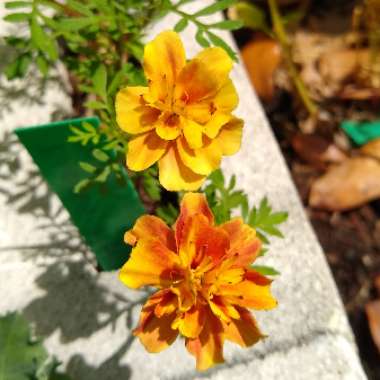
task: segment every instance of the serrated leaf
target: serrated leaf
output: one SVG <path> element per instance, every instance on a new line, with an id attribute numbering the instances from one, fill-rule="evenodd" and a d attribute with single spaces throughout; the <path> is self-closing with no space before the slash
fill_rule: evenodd
<path id="1" fill-rule="evenodd" d="M 42 28 L 37 21 L 37 17 L 33 17 L 31 24 L 31 39 L 41 52 L 46 53 L 51 60 L 55 61 L 58 57 L 58 50 L 55 42 Z"/>
<path id="2" fill-rule="evenodd" d="M 109 160 L 109 156 L 103 151 L 99 149 L 94 149 L 92 152 L 92 154 L 98 161 L 105 162 Z"/>
<path id="3" fill-rule="evenodd" d="M 108 99 L 107 98 L 107 72 L 106 67 L 102 64 L 100 64 L 96 70 L 92 78 L 95 92 L 98 95 L 104 100 Z"/>
<path id="4" fill-rule="evenodd" d="M 223 10 L 233 5 L 236 1 L 237 0 L 221 0 L 219 1 L 215 1 L 214 4 L 208 6 L 202 9 L 194 14 L 195 17 L 204 16 L 210 15 Z"/>
<path id="5" fill-rule="evenodd" d="M 33 341 L 31 335 L 27 321 L 21 316 L 15 313 L 0 317 L 0 379 L 9 380 L 30 380 L 31 376 L 35 375 L 39 367 L 44 363 L 48 356 L 46 351 L 40 341 Z"/>
<path id="6" fill-rule="evenodd" d="M 263 275 L 268 276 L 275 276 L 281 274 L 277 270 L 273 268 L 268 266 L 264 266 L 252 265 L 251 268 L 257 272 Z"/>
<path id="7" fill-rule="evenodd" d="M 218 22 L 210 25 L 210 27 L 225 30 L 236 30 L 241 28 L 245 25 L 244 24 L 241 20 L 223 20 L 225 21 Z"/>
<path id="8" fill-rule="evenodd" d="M 208 37 L 209 38 L 213 45 L 223 48 L 234 61 L 237 61 L 237 56 L 235 52 L 233 50 L 225 41 L 215 34 L 210 32 L 207 33 Z"/>
<path id="9" fill-rule="evenodd" d="M 188 25 L 188 19 L 184 18 L 182 18 L 175 24 L 174 29 L 177 33 L 179 33 L 185 29 Z"/>
<path id="10" fill-rule="evenodd" d="M 212 181 L 215 186 L 215 187 L 220 189 L 224 187 L 224 177 L 223 172 L 219 169 L 217 169 L 209 175 L 208 179 Z"/>
<path id="11" fill-rule="evenodd" d="M 79 162 L 79 166 L 85 171 L 88 173 L 93 173 L 95 172 L 97 168 L 94 166 L 86 162 Z"/>
<path id="12" fill-rule="evenodd" d="M 15 9 L 20 8 L 27 7 L 32 5 L 31 2 L 25 1 L 7 1 L 5 4 L 5 8 L 8 9 Z"/>
<path id="13" fill-rule="evenodd" d="M 197 30 L 195 37 L 196 41 L 200 44 L 199 45 L 205 48 L 209 47 L 210 46 L 210 42 L 204 37 L 204 31 L 200 29 Z"/>
<path id="14" fill-rule="evenodd" d="M 13 13 L 8 15 L 3 18 L 5 21 L 12 22 L 25 22 L 29 21 L 31 17 L 31 13 Z"/>

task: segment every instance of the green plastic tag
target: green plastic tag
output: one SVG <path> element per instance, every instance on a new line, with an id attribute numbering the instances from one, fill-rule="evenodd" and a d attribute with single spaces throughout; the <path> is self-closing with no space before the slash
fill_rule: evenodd
<path id="1" fill-rule="evenodd" d="M 98 117 L 67 120 L 38 126 L 15 129 L 19 139 L 29 152 L 52 190 L 57 194 L 70 215 L 72 220 L 96 256 L 100 267 L 104 270 L 114 270 L 120 268 L 129 257 L 130 248 L 123 242 L 123 234 L 134 225 L 135 220 L 145 212 L 144 208 L 138 195 L 124 168 L 123 173 L 126 184 L 120 185 L 113 176 L 109 176 L 106 183 L 107 191 L 103 194 L 96 185 L 78 194 L 74 192 L 74 186 L 85 177 L 85 172 L 79 167 L 79 162 L 93 162 L 92 152 L 94 147 L 89 144 L 85 146 L 75 143 L 66 142 L 71 133 L 69 126 L 80 127 L 81 123 L 85 121 L 98 128 L 100 123 Z"/>
<path id="2" fill-rule="evenodd" d="M 359 145 L 363 145 L 372 140 L 380 137 L 380 121 L 365 122 L 345 121 L 341 123 L 341 127 L 346 133 L 354 142 L 355 144 Z"/>

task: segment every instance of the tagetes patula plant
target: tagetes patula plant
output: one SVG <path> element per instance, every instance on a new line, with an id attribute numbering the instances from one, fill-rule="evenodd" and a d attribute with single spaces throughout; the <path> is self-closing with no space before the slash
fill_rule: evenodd
<path id="1" fill-rule="evenodd" d="M 240 148 L 243 122 L 231 114 L 238 104 L 238 96 L 229 75 L 232 68 L 232 61 L 224 49 L 217 47 L 206 48 L 187 63 L 183 45 L 178 34 L 172 31 L 164 31 L 145 46 L 143 64 L 145 75 L 148 81 L 148 87 L 137 86 L 124 88 L 116 95 L 116 108 L 117 122 L 121 129 L 133 136 L 128 143 L 127 166 L 131 171 L 142 171 L 158 162 L 159 180 L 162 186 L 169 191 L 194 190 L 198 189 L 209 174 L 220 166 L 222 156 L 235 154 Z"/>
<path id="2" fill-rule="evenodd" d="M 125 241 L 133 247 L 130 258 L 120 271 L 120 280 L 129 287 L 136 288 L 149 285 L 160 289 L 148 299 L 141 312 L 139 324 L 134 333 L 149 352 L 156 353 L 162 351 L 174 342 L 178 335 L 184 336 L 187 350 L 196 358 L 197 370 L 205 370 L 223 361 L 223 347 L 225 339 L 234 342 L 243 347 L 251 346 L 264 337 L 260 331 L 254 318 L 248 309 L 265 310 L 274 308 L 277 303 L 270 291 L 271 280 L 249 267 L 259 254 L 261 244 L 254 229 L 244 223 L 239 217 L 218 226 L 214 225 L 214 217 L 203 194 L 195 193 L 186 193 L 182 201 L 179 216 L 173 228 L 169 228 L 162 220 L 154 216 L 143 216 L 138 219 L 134 227 L 125 234 Z"/>

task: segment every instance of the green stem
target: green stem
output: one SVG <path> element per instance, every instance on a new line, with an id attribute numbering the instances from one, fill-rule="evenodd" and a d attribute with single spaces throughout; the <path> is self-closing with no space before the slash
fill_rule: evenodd
<path id="1" fill-rule="evenodd" d="M 287 34 L 280 15 L 276 0 L 268 0 L 269 4 L 270 11 L 274 32 L 283 52 L 285 63 L 287 67 L 289 74 L 298 93 L 305 107 L 311 115 L 315 115 L 318 109 L 317 106 L 314 102 L 310 97 L 307 89 L 304 83 L 299 75 L 298 71 L 293 61 L 291 47 Z"/>

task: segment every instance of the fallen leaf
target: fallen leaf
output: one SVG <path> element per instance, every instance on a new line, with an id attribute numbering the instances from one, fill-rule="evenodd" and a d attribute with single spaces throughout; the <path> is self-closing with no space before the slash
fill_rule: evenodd
<path id="1" fill-rule="evenodd" d="M 312 184 L 309 198 L 309 202 L 312 207 L 324 209 L 332 211 L 342 211 L 351 209 L 362 205 L 370 201 L 380 197 L 380 164 L 377 160 L 367 157 L 357 157 L 345 161 L 339 165 L 331 167 L 326 174 L 319 178 Z"/>
<path id="2" fill-rule="evenodd" d="M 292 139 L 292 147 L 301 158 L 305 161 L 311 164 L 316 167 L 320 168 L 324 168 L 327 163 L 339 163 L 348 158 L 337 146 L 316 134 L 309 134 L 307 135 L 298 133 Z"/>
<path id="3" fill-rule="evenodd" d="M 379 352 L 380 352 L 380 300 L 378 300 L 367 303 L 365 307 L 368 320 L 369 324 L 369 326 L 372 338 L 377 347 Z"/>
<path id="4" fill-rule="evenodd" d="M 274 74 L 281 61 L 281 50 L 277 42 L 271 38 L 261 37 L 251 41 L 243 47 L 241 52 L 243 60 L 251 81 L 259 97 L 265 101 L 269 101 L 273 98 L 274 92 Z"/>
<path id="5" fill-rule="evenodd" d="M 360 148 L 360 152 L 368 156 L 370 156 L 376 158 L 380 160 L 380 138 L 373 140 L 366 144 Z"/>

